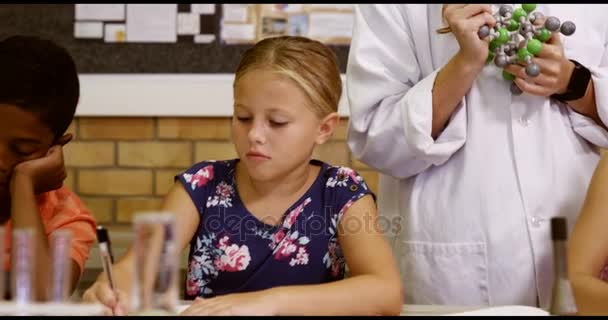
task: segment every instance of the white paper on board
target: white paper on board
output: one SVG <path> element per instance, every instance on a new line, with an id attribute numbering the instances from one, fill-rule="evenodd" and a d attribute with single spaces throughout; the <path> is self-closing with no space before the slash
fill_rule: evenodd
<path id="1" fill-rule="evenodd" d="M 309 16 L 309 23 L 308 36 L 314 38 L 325 38 L 342 37 L 351 38 L 354 18 L 352 13 L 341 13 L 319 12 L 312 12 Z"/>
<path id="2" fill-rule="evenodd" d="M 255 24 L 223 24 L 221 31 L 221 38 L 225 40 L 255 40 Z"/>
<path id="3" fill-rule="evenodd" d="M 177 42 L 177 4 L 127 4 L 127 11 L 126 27 L 127 31 L 127 42 L 160 42 L 164 43 Z"/>
<path id="4" fill-rule="evenodd" d="M 191 11 L 192 13 L 205 14 L 215 14 L 215 4 L 191 4 Z"/>
<path id="5" fill-rule="evenodd" d="M 75 20 L 87 20 L 110 21 L 123 21 L 125 18 L 125 4 L 75 4 Z"/>
<path id="6" fill-rule="evenodd" d="M 194 35 L 199 33 L 200 29 L 200 15 L 193 13 L 178 13 L 177 18 L 177 35 Z"/>
<path id="7" fill-rule="evenodd" d="M 248 6 L 244 4 L 223 4 L 223 17 L 223 21 L 228 22 L 247 22 L 248 14 Z"/>
<path id="8" fill-rule="evenodd" d="M 104 40 L 104 41 L 109 43 L 124 42 L 126 41 L 126 28 L 125 24 L 117 24 L 109 23 L 105 25 Z"/>
<path id="9" fill-rule="evenodd" d="M 84 39 L 103 39 L 103 22 L 74 22 L 74 37 Z"/>

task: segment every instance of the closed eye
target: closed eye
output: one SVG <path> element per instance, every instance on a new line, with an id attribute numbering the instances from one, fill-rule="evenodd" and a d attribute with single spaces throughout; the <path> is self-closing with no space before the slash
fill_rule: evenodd
<path id="1" fill-rule="evenodd" d="M 251 120 L 251 118 L 249 117 L 237 117 L 237 120 L 241 122 L 247 122 Z"/>
<path id="2" fill-rule="evenodd" d="M 278 127 L 280 127 L 288 124 L 288 122 L 283 122 L 273 121 L 271 120 L 270 122 L 271 126 Z"/>

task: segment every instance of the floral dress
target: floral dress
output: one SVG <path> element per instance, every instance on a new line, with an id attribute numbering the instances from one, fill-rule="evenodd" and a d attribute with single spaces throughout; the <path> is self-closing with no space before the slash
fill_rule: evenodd
<path id="1" fill-rule="evenodd" d="M 315 159 L 310 163 L 321 167 L 319 174 L 307 192 L 285 212 L 280 225 L 268 225 L 250 213 L 240 200 L 235 181 L 235 166 L 239 159 L 222 161 L 205 161 L 197 164 L 176 177 L 184 186 L 198 210 L 201 219 L 195 236 L 191 239 L 185 290 L 185 299 L 193 299 L 198 296 L 206 298 L 230 293 L 254 291 L 279 286 L 326 283 L 344 278 L 345 261 L 338 242 L 336 230 L 344 212 L 356 201 L 368 193 L 375 197 L 358 173 L 349 168 L 333 166 Z M 348 224 L 350 228 L 365 227 L 365 222 L 358 221 Z"/>

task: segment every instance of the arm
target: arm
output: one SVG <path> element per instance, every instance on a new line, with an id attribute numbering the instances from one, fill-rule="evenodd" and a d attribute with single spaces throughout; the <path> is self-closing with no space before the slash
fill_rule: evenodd
<path id="1" fill-rule="evenodd" d="M 594 65 L 589 62 L 593 59 L 588 55 L 596 55 L 596 51 L 581 51 L 575 59 L 591 71 L 591 78 L 587 86 L 584 96 L 579 99 L 570 101 L 564 104 L 567 108 L 569 117 L 574 131 L 591 143 L 604 148 L 608 148 L 608 133 L 606 125 L 608 118 L 608 94 L 600 88 L 608 87 L 608 51 L 605 44 L 602 51 L 600 65 Z M 526 75 L 524 67 L 516 64 L 510 65 L 504 68 L 516 76 L 515 82 L 522 91 L 539 96 L 548 97 L 555 93 L 560 94 L 566 91 L 569 82 L 574 69 L 574 64 L 569 59 L 564 47 L 559 33 L 555 33 L 543 46 L 538 56 L 533 59 L 540 67 L 541 73 L 535 78 Z M 604 42 L 608 44 L 608 39 Z"/>
<path id="2" fill-rule="evenodd" d="M 208 299 L 197 298 L 181 315 L 354 315 L 399 315 L 402 304 L 402 296 L 399 273 L 387 242 L 375 223 L 377 218 L 375 205 L 370 195 L 366 195 L 351 206 L 340 221 L 338 228 L 338 239 L 352 276 L 342 280 L 320 284 L 283 286 L 252 292 L 229 294 Z M 359 230 L 349 230 L 346 220 L 357 219 L 363 228 Z"/>
<path id="3" fill-rule="evenodd" d="M 277 314 L 282 315 L 399 315 L 403 301 L 400 275 L 388 244 L 384 238 L 378 225 L 376 207 L 371 195 L 367 195 L 354 203 L 345 213 L 339 224 L 338 233 L 338 239 L 351 273 L 351 276 L 346 279 L 325 284 L 301 286 L 289 286 L 270 289 L 271 293 L 277 295 L 278 307 Z M 363 226 L 357 230 L 352 230 L 354 225 Z M 359 220 L 358 224 L 347 222 L 350 220 Z"/>
<path id="4" fill-rule="evenodd" d="M 608 298 L 608 283 L 599 278 L 600 272 L 608 261 L 608 234 L 604 231 L 608 225 L 608 208 L 606 207 L 605 194 L 608 189 L 608 156 L 602 156 L 591 181 L 583 207 L 574 227 L 568 245 L 568 271 L 579 314 L 584 315 L 598 315 L 608 313 L 608 306 L 605 302 Z"/>
<path id="5" fill-rule="evenodd" d="M 355 157 L 384 173 L 401 178 L 405 178 L 418 174 L 432 165 L 440 165 L 464 145 L 466 138 L 466 118 L 464 97 L 484 64 L 488 53 L 488 45 L 477 36 L 478 27 L 484 23 L 493 24 L 493 18 L 487 13 L 489 5 L 454 5 L 445 13 L 462 48 L 442 69 L 433 71 L 428 57 L 421 57 L 415 46 L 417 40 L 422 42 L 429 35 L 423 34 L 414 36 L 419 30 L 412 31 L 413 26 L 419 26 L 428 22 L 412 22 L 427 14 L 426 7 L 384 5 L 357 5 L 355 13 L 355 24 L 347 68 L 347 90 L 351 115 L 348 143 Z M 386 154 L 386 146 L 391 146 L 391 152 Z"/>
<path id="6" fill-rule="evenodd" d="M 572 121 L 574 130 L 584 138 L 593 144 L 603 148 L 608 148 L 608 133 L 606 124 L 608 123 L 608 92 L 602 88 L 608 88 L 608 38 L 604 47 L 600 64 L 597 66 L 582 63 L 591 71 L 591 77 L 584 97 L 580 99 L 567 102 L 570 107 L 570 117 Z"/>
<path id="7" fill-rule="evenodd" d="M 47 296 L 47 288 L 50 280 L 48 267 L 51 263 L 48 240 L 45 227 L 42 222 L 41 213 L 38 207 L 36 195 L 53 190 L 59 189 L 67 175 L 65 171 L 62 147 L 71 140 L 71 135 L 65 135 L 58 140 L 58 144 L 51 147 L 44 156 L 22 162 L 16 165 L 11 176 L 10 186 L 11 204 L 11 220 L 13 229 L 31 229 L 34 233 L 33 243 L 35 255 L 33 270 L 33 300 L 45 300 Z M 79 275 L 76 270 L 72 271 L 71 279 L 76 279 Z"/>
<path id="8" fill-rule="evenodd" d="M 133 274 L 134 254 L 133 246 L 131 245 L 125 254 L 114 264 L 112 269 L 118 291 L 118 298 L 110 291 L 107 281 L 107 274 L 101 273 L 94 284 L 83 294 L 83 300 L 91 302 L 100 302 L 113 310 L 113 313 L 118 315 L 128 313 L 128 296 L 124 293 L 130 293 Z M 188 194 L 180 182 L 176 182 L 163 201 L 161 210 L 171 212 L 176 215 L 176 230 L 179 230 L 176 235 L 176 242 L 180 252 L 186 248 L 192 237 L 195 233 L 199 223 L 199 213 Z M 118 300 L 120 301 L 120 305 L 117 304 Z"/>
<path id="9" fill-rule="evenodd" d="M 34 300 L 43 301 L 47 299 L 47 287 L 50 279 L 50 275 L 48 267 L 51 263 L 48 241 L 45 230 L 41 220 L 40 213 L 38 208 L 33 184 L 30 178 L 17 172 L 12 179 L 11 196 L 11 217 L 13 230 L 23 228 L 31 228 L 34 232 L 34 263 L 32 276 L 33 292 L 33 296 Z M 77 276 L 74 269 L 70 278 L 73 279 Z"/>

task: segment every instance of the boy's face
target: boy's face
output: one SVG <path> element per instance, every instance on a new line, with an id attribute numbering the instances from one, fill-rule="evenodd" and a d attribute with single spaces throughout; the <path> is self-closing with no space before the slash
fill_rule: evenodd
<path id="1" fill-rule="evenodd" d="M 13 105 L 0 103 L 0 145 L 0 199 L 7 199 L 9 192 L 9 184 L 12 172 L 15 166 L 22 162 L 43 157 L 51 146 L 54 135 L 50 128 L 43 123 L 41 121 L 36 114 L 25 111 Z"/>

